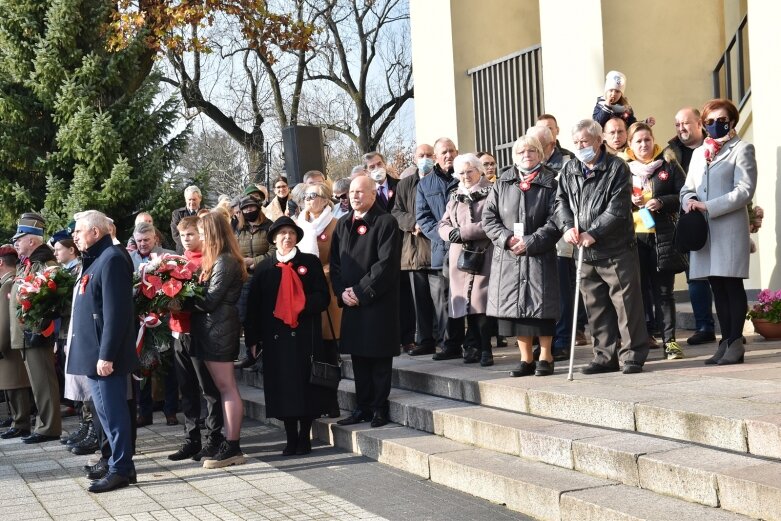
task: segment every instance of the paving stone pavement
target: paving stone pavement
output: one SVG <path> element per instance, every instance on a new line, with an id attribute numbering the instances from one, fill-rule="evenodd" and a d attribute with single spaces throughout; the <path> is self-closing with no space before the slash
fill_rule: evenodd
<path id="1" fill-rule="evenodd" d="M 17 440 L 0 440 L 0 517 L 9 521 L 40 520 L 78 521 L 99 520 L 141 521 L 242 520 L 304 521 L 309 520 L 472 520 L 525 520 L 529 518 L 495 504 L 439 486 L 360 456 L 322 445 L 315 445 L 313 454 L 286 459 L 280 455 L 285 435 L 280 429 L 247 419 L 242 430 L 242 448 L 249 457 L 247 465 L 209 470 L 190 460 L 171 462 L 166 456 L 177 449 L 183 439 L 182 426 L 171 427 L 158 423 L 139 429 L 136 462 L 139 485 L 104 494 L 90 494 L 86 489 L 89 483 L 81 470 L 88 458 L 70 454 L 57 442 L 29 446 Z M 65 429 L 75 428 L 76 418 L 66 418 Z M 159 422 L 164 418 L 158 413 L 155 418 Z"/>

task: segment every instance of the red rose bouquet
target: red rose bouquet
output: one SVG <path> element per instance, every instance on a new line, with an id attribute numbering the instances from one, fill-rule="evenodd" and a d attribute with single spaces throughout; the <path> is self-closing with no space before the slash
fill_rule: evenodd
<path id="1" fill-rule="evenodd" d="M 202 298 L 204 289 L 198 282 L 196 265 L 188 261 L 185 257 L 172 254 L 163 254 L 152 259 L 149 263 L 142 265 L 134 280 L 135 309 L 140 321 L 140 326 L 137 342 L 137 353 L 140 359 L 142 376 L 148 377 L 157 369 L 166 365 L 167 353 L 173 345 L 173 338 L 168 324 L 170 309 L 181 307 L 185 299 Z"/>
<path id="2" fill-rule="evenodd" d="M 54 322 L 71 304 L 75 277 L 66 270 L 56 266 L 51 266 L 37 273 L 32 273 L 17 279 L 19 285 L 16 298 L 19 305 L 17 309 L 17 317 L 24 329 L 46 337 L 52 336 L 56 330 Z"/>

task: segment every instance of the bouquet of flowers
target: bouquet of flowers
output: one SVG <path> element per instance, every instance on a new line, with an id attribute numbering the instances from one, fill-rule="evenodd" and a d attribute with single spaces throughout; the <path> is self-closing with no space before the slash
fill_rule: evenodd
<path id="1" fill-rule="evenodd" d="M 764 289 L 759 293 L 757 298 L 758 302 L 754 304 L 747 314 L 747 319 L 751 320 L 756 319 L 766 320 L 773 323 L 781 323 L 781 289 L 775 292 L 769 289 Z"/>
<path id="2" fill-rule="evenodd" d="M 148 377 L 157 369 L 163 367 L 165 360 L 163 356 L 173 345 L 173 338 L 168 325 L 170 308 L 181 308 L 184 300 L 190 298 L 202 298 L 204 289 L 198 282 L 196 266 L 184 257 L 172 254 L 163 254 L 144 264 L 134 278 L 135 309 L 140 321 L 140 328 L 137 340 L 137 353 L 140 359 L 142 376 Z"/>
<path id="3" fill-rule="evenodd" d="M 16 298 L 19 305 L 17 309 L 17 318 L 27 331 L 50 338 L 55 332 L 54 320 L 59 317 L 71 304 L 75 277 L 66 270 L 56 266 L 51 266 L 37 273 L 32 273 L 18 279 L 19 287 Z"/>

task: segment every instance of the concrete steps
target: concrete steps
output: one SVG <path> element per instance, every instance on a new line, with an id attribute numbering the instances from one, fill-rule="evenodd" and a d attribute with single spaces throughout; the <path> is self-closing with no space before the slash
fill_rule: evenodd
<path id="1" fill-rule="evenodd" d="M 590 416 L 598 422 L 573 423 L 566 418 L 528 414 L 529 397 L 507 399 L 499 405 L 528 404 L 524 411 L 501 410 L 481 404 L 485 397 L 507 395 L 508 388 L 535 392 L 534 383 L 541 385 L 545 379 L 511 379 L 498 375 L 481 375 L 479 370 L 438 363 L 439 373 L 426 387 L 459 397 L 455 399 L 394 388 L 390 398 L 390 416 L 397 426 L 371 430 L 366 424 L 343 428 L 330 421 L 316 421 L 316 435 L 322 440 L 348 450 L 355 451 L 433 481 L 491 500 L 541 519 L 673 519 L 665 513 L 678 512 L 683 519 L 741 519 L 730 512 L 763 519 L 781 519 L 781 462 L 638 433 L 610 419 L 609 413 Z M 262 391 L 251 387 L 241 389 L 250 416 L 263 418 Z M 339 389 L 342 409 L 350 410 L 355 406 L 353 382 L 345 379 Z M 586 407 L 610 409 L 608 392 L 591 390 L 588 398 L 597 400 Z M 245 371 L 241 377 L 251 386 L 262 386 L 262 375 Z M 548 398 L 564 403 L 569 395 L 562 389 Z M 629 489 L 632 501 L 611 501 L 626 494 L 615 489 Z M 488 394 L 481 392 L 488 385 L 504 384 L 506 388 L 490 388 Z M 484 378 L 470 381 L 464 371 Z M 407 375 L 406 381 L 422 381 L 421 377 Z M 351 375 L 349 364 L 345 364 L 345 374 Z M 621 390 L 614 385 L 612 395 Z M 517 386 L 525 381 L 530 387 Z"/>

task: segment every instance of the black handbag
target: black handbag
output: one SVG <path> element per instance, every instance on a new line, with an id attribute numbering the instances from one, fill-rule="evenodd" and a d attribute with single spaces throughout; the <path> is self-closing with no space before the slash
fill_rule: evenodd
<path id="1" fill-rule="evenodd" d="M 341 371 L 342 361 L 339 355 L 336 365 L 314 360 L 314 345 L 312 345 L 313 349 L 310 359 L 310 375 L 309 384 L 334 390 L 338 388 L 342 375 Z M 330 313 L 326 310 L 327 316 L 333 339 L 336 341 L 336 335 L 331 320 Z"/>
<path id="2" fill-rule="evenodd" d="M 464 243 L 463 245 L 457 261 L 457 269 L 464 272 L 472 274 L 477 274 L 481 273 L 484 263 L 485 253 L 486 249 L 475 248 L 471 243 Z"/>

